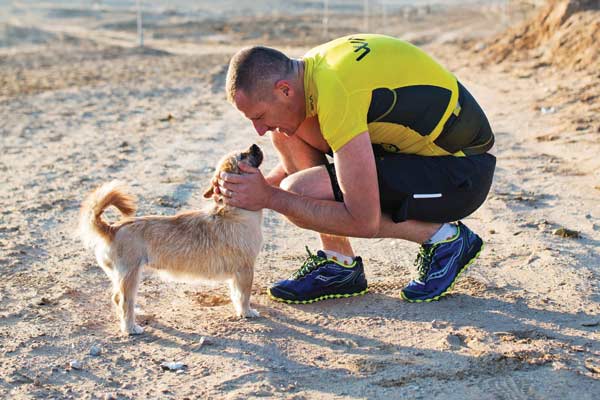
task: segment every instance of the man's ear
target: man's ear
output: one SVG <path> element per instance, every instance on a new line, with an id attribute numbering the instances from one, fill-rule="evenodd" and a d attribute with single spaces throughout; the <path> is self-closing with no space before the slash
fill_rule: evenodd
<path id="1" fill-rule="evenodd" d="M 290 81 L 283 79 L 279 80 L 275 83 L 275 87 L 276 91 L 281 93 L 286 97 L 288 97 L 293 94 L 293 89 L 291 85 Z"/>

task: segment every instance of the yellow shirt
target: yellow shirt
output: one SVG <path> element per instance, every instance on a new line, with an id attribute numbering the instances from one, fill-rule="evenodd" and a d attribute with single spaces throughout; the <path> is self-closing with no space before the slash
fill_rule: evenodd
<path id="1" fill-rule="evenodd" d="M 309 51 L 303 58 L 305 70 L 304 81 L 307 117 L 317 115 L 323 136 L 334 152 L 338 150 L 358 134 L 368 130 L 372 143 L 380 144 L 388 151 L 432 156 L 452 154 L 432 142 L 441 134 L 445 123 L 458 105 L 458 85 L 456 77 L 420 49 L 404 41 L 387 36 L 371 34 L 360 34 L 340 38 L 319 46 Z M 464 155 L 460 151 L 454 155 Z"/>

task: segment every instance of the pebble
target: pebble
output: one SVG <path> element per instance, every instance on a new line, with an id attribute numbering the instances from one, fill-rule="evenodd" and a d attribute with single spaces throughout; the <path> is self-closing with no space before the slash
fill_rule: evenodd
<path id="1" fill-rule="evenodd" d="M 39 306 L 51 305 L 52 301 L 45 297 L 40 297 L 33 300 L 34 305 Z"/>
<path id="2" fill-rule="evenodd" d="M 178 371 L 183 369 L 187 366 L 182 362 L 162 362 L 160 365 L 163 370 Z"/>
<path id="3" fill-rule="evenodd" d="M 336 345 L 345 346 L 350 348 L 354 348 L 358 347 L 357 343 L 349 339 L 339 338 L 332 340 L 332 343 Z"/>
<path id="4" fill-rule="evenodd" d="M 94 345 L 90 348 L 89 353 L 92 356 L 98 356 L 100 355 L 102 351 L 101 347 L 97 345 Z"/>
<path id="5" fill-rule="evenodd" d="M 446 344 L 453 348 L 463 347 L 463 340 L 458 335 L 452 334 L 448 334 L 445 339 Z"/>
<path id="6" fill-rule="evenodd" d="M 561 228 L 555 229 L 552 233 L 563 238 L 579 238 L 581 237 L 579 231 L 569 229 L 562 227 Z"/>
<path id="7" fill-rule="evenodd" d="M 447 323 L 442 321 L 438 321 L 434 319 L 434 320 L 431 321 L 431 327 L 434 329 L 440 329 L 445 328 L 449 325 Z"/>
<path id="8" fill-rule="evenodd" d="M 596 320 L 592 321 L 583 322 L 581 325 L 585 327 L 594 327 L 600 325 L 600 321 Z"/>
<path id="9" fill-rule="evenodd" d="M 595 374 L 600 374 L 600 364 L 595 360 L 591 358 L 589 358 L 585 360 L 585 365 L 584 363 L 585 368 L 594 373 Z"/>
<path id="10" fill-rule="evenodd" d="M 83 368 L 83 364 L 79 361 L 74 359 L 69 362 L 69 367 L 70 365 L 71 369 L 80 370 Z"/>
<path id="11" fill-rule="evenodd" d="M 480 42 L 473 47 L 473 49 L 476 53 L 477 52 L 483 51 L 487 47 L 486 43 Z"/>
<path id="12" fill-rule="evenodd" d="M 192 351 L 199 351 L 205 345 L 210 345 L 211 343 L 203 336 L 199 339 L 198 343 L 193 346 Z"/>
<path id="13" fill-rule="evenodd" d="M 546 114 L 550 114 L 555 113 L 556 109 L 553 107 L 541 107 L 540 110 L 541 113 L 545 115 Z"/>
<path id="14" fill-rule="evenodd" d="M 161 118 L 160 117 L 159 121 L 164 122 L 170 122 L 176 118 L 170 113 L 165 117 Z"/>

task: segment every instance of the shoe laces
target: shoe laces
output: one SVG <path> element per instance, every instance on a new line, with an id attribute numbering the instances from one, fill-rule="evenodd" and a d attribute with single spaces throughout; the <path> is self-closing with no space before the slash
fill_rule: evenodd
<path id="1" fill-rule="evenodd" d="M 313 254 L 306 245 L 306 250 L 308 255 L 302 266 L 295 272 L 292 275 L 291 279 L 296 280 L 301 278 L 305 276 L 314 270 L 327 261 L 327 259 L 322 257 L 317 254 Z"/>
<path id="2" fill-rule="evenodd" d="M 417 279 L 421 282 L 425 282 L 430 270 L 435 246 L 431 244 L 423 244 L 420 248 L 416 258 L 413 265 L 417 266 L 418 277 Z"/>

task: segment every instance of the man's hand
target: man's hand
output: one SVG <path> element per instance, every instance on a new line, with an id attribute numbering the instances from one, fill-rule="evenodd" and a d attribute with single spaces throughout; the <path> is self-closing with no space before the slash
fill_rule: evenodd
<path id="1" fill-rule="evenodd" d="M 253 211 L 257 211 L 268 207 L 272 195 L 273 187 L 269 185 L 258 168 L 252 167 L 245 163 L 241 162 L 238 166 L 243 174 L 235 174 L 222 172 L 217 180 L 218 190 L 215 190 L 215 199 L 222 198 L 225 204 Z"/>

